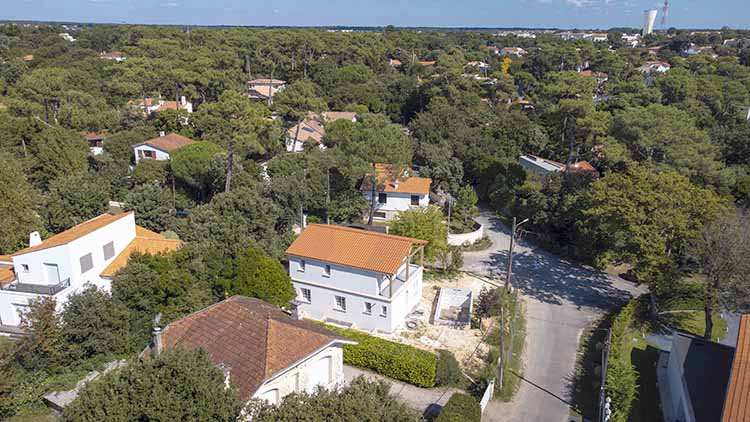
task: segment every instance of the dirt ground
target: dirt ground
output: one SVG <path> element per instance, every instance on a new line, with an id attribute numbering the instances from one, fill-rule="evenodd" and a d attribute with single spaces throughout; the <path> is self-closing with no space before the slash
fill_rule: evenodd
<path id="1" fill-rule="evenodd" d="M 491 288 L 491 286 L 480 279 L 467 274 L 460 274 L 454 279 L 424 279 L 421 304 L 422 314 L 417 316 L 419 322 L 416 329 L 403 328 L 387 338 L 395 341 L 399 341 L 422 349 L 434 351 L 444 349 L 450 350 L 465 370 L 469 371 L 478 368 L 483 365 L 482 357 L 486 355 L 488 348 L 482 341 L 483 333 L 481 329 L 460 329 L 447 326 L 437 325 L 431 323 L 435 309 L 437 295 L 441 287 L 462 288 L 467 288 L 471 290 L 475 301 L 483 287 Z"/>

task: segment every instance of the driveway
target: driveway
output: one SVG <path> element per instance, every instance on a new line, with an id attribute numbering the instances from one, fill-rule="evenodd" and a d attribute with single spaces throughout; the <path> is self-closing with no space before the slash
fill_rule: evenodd
<path id="1" fill-rule="evenodd" d="M 512 403 L 491 402 L 482 419 L 488 421 L 521 422 L 557 422 L 568 421 L 570 397 L 569 388 L 577 355 L 579 338 L 582 331 L 607 309 L 625 303 L 631 296 L 646 292 L 633 284 L 591 268 L 587 268 L 571 263 L 537 248 L 521 240 L 514 248 L 513 267 L 513 285 L 520 290 L 527 307 L 527 333 L 522 384 Z M 505 281 L 510 230 L 501 223 L 491 212 L 483 211 L 478 219 L 485 227 L 485 233 L 494 243 L 488 250 L 464 253 L 464 270 Z"/>

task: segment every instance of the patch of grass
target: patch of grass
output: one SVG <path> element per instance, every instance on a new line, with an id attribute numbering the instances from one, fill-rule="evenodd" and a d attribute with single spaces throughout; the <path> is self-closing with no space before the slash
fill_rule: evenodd
<path id="1" fill-rule="evenodd" d="M 666 314 L 661 315 L 665 323 L 673 327 L 690 333 L 697 336 L 703 336 L 706 328 L 704 311 L 697 311 L 693 312 L 685 312 Z M 713 325 L 711 339 L 714 341 L 720 341 L 726 337 L 728 324 L 718 313 L 714 312 L 712 316 Z"/>
<path id="2" fill-rule="evenodd" d="M 631 362 L 634 366 L 639 376 L 638 385 L 638 392 L 632 407 L 629 420 L 633 422 L 659 422 L 663 419 L 659 405 L 659 393 L 657 383 L 657 379 L 656 368 L 659 354 L 659 350 L 655 347 L 643 341 L 634 343 L 631 352 Z"/>
<path id="3" fill-rule="evenodd" d="M 31 408 L 26 408 L 7 420 L 7 422 L 57 422 L 59 419 L 50 409 L 42 405 Z"/>
<path id="4" fill-rule="evenodd" d="M 493 244 L 489 238 L 485 236 L 473 243 L 462 247 L 463 252 L 471 252 L 482 251 L 490 248 Z"/>
<path id="5" fill-rule="evenodd" d="M 607 333 L 606 329 L 610 326 L 614 314 L 610 313 L 601 318 L 581 334 L 578 356 L 574 375 L 571 385 L 572 406 L 570 408 L 570 414 L 594 421 L 597 410 L 599 393 L 602 382 L 601 366 L 602 362 L 602 350 L 606 341 Z"/>

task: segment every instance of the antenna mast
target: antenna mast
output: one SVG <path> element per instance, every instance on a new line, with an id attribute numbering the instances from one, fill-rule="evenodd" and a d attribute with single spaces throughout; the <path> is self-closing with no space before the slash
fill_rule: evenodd
<path id="1" fill-rule="evenodd" d="M 669 6 L 669 0 L 665 0 L 662 9 L 661 27 L 665 32 L 667 29 L 667 21 Z"/>

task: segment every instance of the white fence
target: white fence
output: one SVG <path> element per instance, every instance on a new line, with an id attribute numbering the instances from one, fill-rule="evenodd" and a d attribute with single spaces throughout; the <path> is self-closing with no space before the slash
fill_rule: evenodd
<path id="1" fill-rule="evenodd" d="M 492 398 L 494 393 L 495 381 L 494 377 L 489 383 L 484 393 L 480 402 L 480 406 L 482 413 L 483 413 L 487 405 Z"/>
<path id="2" fill-rule="evenodd" d="M 484 226 L 476 222 L 474 226 L 474 231 L 468 233 L 458 234 L 448 234 L 447 243 L 450 245 L 459 246 L 472 244 L 484 237 Z"/>

